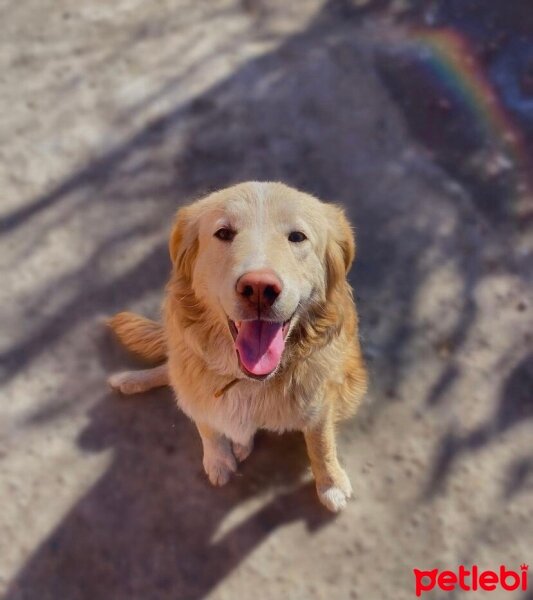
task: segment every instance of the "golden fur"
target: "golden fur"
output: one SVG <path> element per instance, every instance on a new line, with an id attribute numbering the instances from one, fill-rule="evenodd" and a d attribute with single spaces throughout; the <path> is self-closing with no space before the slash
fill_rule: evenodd
<path id="1" fill-rule="evenodd" d="M 179 406 L 197 425 L 204 446 L 204 467 L 211 482 L 216 485 L 225 484 L 236 467 L 236 460 L 243 460 L 252 449 L 254 432 L 261 428 L 274 431 L 301 430 L 304 434 L 320 500 L 332 511 L 341 510 L 351 494 L 351 484 L 337 460 L 334 426 L 337 421 L 352 415 L 366 390 L 367 378 L 359 344 L 357 315 L 350 287 L 345 277 L 355 257 L 354 236 L 342 210 L 282 184 L 250 182 L 217 192 L 178 211 L 169 244 L 169 250 L 173 266 L 165 295 L 163 325 L 129 313 L 120 313 L 111 319 L 110 325 L 125 346 L 152 362 L 166 362 L 152 370 L 113 375 L 110 384 L 124 393 L 133 393 L 169 383 L 175 391 Z M 296 307 L 279 368 L 262 382 L 249 378 L 240 370 L 226 316 L 240 313 L 240 309 L 233 296 L 235 272 L 254 263 L 281 270 L 287 290 L 278 309 L 288 315 Z M 217 218 L 237 218 L 242 239 L 229 245 L 214 241 L 212 231 Z M 283 243 L 283 228 L 288 221 L 305 224 L 310 235 L 306 245 L 295 246 Z M 221 396 L 216 394 L 235 381 Z"/>

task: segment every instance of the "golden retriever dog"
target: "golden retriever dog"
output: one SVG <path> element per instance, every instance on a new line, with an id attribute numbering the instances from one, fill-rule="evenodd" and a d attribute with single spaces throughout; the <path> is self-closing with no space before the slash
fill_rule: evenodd
<path id="1" fill-rule="evenodd" d="M 338 461 L 335 436 L 335 423 L 353 414 L 366 389 L 367 379 L 358 338 L 358 320 L 350 286 L 345 278 L 355 256 L 355 238 L 342 209 L 280 183 L 246 182 L 214 193 L 178 211 L 168 246 L 173 267 L 165 294 L 162 325 L 131 313 L 118 313 L 108 324 L 127 348 L 159 366 L 145 370 L 111 375 L 109 385 L 124 394 L 139 393 L 158 386 L 171 385 L 181 409 L 194 421 L 203 443 L 203 466 L 212 485 L 224 485 L 252 450 L 254 435 L 259 428 L 277 432 L 297 429 L 303 432 L 320 502 L 333 511 L 341 510 L 352 493 L 350 480 Z"/>

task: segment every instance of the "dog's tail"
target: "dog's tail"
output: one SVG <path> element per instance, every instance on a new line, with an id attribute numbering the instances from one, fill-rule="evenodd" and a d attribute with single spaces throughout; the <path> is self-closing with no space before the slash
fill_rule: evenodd
<path id="1" fill-rule="evenodd" d="M 167 356 L 167 347 L 163 328 L 161 324 L 130 312 L 122 312 L 115 315 L 107 322 L 108 326 L 112 329 L 122 344 L 129 350 L 144 359 L 152 363 L 156 363 L 164 361 Z"/>

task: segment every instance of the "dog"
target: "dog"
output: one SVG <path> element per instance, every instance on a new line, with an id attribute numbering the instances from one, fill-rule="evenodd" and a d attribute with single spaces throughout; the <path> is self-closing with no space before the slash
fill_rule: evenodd
<path id="1" fill-rule="evenodd" d="M 169 243 L 172 268 L 163 303 L 163 325 L 125 311 L 114 316 L 108 323 L 125 347 L 157 366 L 149 369 L 115 374 L 108 379 L 112 388 L 125 394 L 143 392 L 159 386 L 171 385 L 181 409 L 195 422 L 203 444 L 203 466 L 212 485 L 224 485 L 253 448 L 254 433 L 260 429 L 282 432 L 295 429 L 303 432 L 319 499 L 330 510 L 336 512 L 344 508 L 352 493 L 350 480 L 338 461 L 335 436 L 335 423 L 354 414 L 367 388 L 367 376 L 358 336 L 358 319 L 352 292 L 346 278 L 355 256 L 355 237 L 342 209 L 278 182 L 245 182 L 214 193 L 178 210 Z"/>

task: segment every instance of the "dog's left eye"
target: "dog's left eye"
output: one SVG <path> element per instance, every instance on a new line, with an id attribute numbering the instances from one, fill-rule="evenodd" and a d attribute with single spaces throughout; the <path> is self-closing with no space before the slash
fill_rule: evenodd
<path id="1" fill-rule="evenodd" d="M 235 231 L 231 229 L 226 227 L 223 227 L 221 228 L 215 232 L 214 236 L 223 241 L 231 242 L 237 233 Z"/>
<path id="2" fill-rule="evenodd" d="M 295 243 L 299 243 L 304 241 L 307 239 L 306 235 L 302 232 L 298 231 L 294 231 L 289 234 L 288 239 L 291 242 Z"/>

